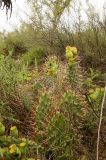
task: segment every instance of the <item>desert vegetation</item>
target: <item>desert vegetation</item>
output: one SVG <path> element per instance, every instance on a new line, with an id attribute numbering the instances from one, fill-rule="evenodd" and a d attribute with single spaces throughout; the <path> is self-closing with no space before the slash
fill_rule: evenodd
<path id="1" fill-rule="evenodd" d="M 106 12 L 105 3 L 101 11 L 102 19 L 93 5 L 86 1 L 87 10 L 83 11 L 83 5 L 76 0 L 66 0 L 62 1 L 56 0 L 28 0 L 27 2 L 30 9 L 31 10 L 27 22 L 21 22 L 21 26 L 13 31 L 6 33 L 1 32 L 0 35 L 0 160 L 106 160 L 106 100 L 105 96 L 106 92 L 105 84 L 106 86 Z M 12 3 L 11 0 L 9 5 L 7 5 L 7 10 L 11 8 Z M 82 12 L 87 17 L 83 20 Z M 0 4 L 2 5 L 6 5 L 7 1 Z"/>

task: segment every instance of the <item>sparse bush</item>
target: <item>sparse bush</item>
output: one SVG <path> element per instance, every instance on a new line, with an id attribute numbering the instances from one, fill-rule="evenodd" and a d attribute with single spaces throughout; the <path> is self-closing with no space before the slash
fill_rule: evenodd
<path id="1" fill-rule="evenodd" d="M 16 57 L 26 52 L 27 50 L 27 48 L 24 41 L 23 36 L 21 36 L 21 34 L 17 31 L 13 31 L 15 32 L 9 33 L 8 34 L 5 38 L 5 42 L 4 40 L 5 44 L 5 47 L 8 51 L 13 50 L 13 56 Z"/>
<path id="2" fill-rule="evenodd" d="M 45 56 L 45 51 L 42 47 L 38 48 L 36 48 L 36 47 L 31 49 L 21 57 L 22 64 L 28 65 L 35 64 L 35 63 L 39 64 L 44 61 L 44 59 L 46 55 Z"/>

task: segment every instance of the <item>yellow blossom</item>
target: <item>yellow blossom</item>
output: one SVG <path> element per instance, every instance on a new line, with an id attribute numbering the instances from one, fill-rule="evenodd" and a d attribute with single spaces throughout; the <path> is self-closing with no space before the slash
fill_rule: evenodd
<path id="1" fill-rule="evenodd" d="M 10 150 L 11 155 L 12 154 L 16 152 L 17 148 L 16 144 L 12 144 L 9 148 Z"/>
<path id="2" fill-rule="evenodd" d="M 74 47 L 69 48 L 71 49 L 72 52 L 76 57 L 77 53 L 77 49 L 78 48 Z"/>
<path id="3" fill-rule="evenodd" d="M 19 146 L 22 147 L 26 146 L 26 144 L 27 143 L 23 142 L 22 143 L 21 142 Z"/>
<path id="4" fill-rule="evenodd" d="M 69 52 L 71 49 L 71 47 L 69 46 L 66 47 L 66 52 Z"/>

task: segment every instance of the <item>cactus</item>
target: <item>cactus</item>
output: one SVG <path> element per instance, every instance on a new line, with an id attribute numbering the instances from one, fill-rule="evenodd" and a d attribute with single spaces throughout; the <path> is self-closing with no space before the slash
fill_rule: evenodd
<path id="1" fill-rule="evenodd" d="M 19 138 L 18 134 L 18 130 L 16 126 L 11 127 L 10 130 L 10 135 L 8 136 L 5 135 L 5 129 L 4 125 L 0 122 L 0 127 L 1 131 L 0 138 L 0 159 L 8 160 L 15 159 L 19 160 L 21 159 L 25 159 L 27 160 L 31 158 L 34 160 L 32 157 L 28 158 L 30 154 L 30 152 L 34 151 L 33 152 L 33 153 L 35 152 L 35 158 L 36 156 L 36 152 L 34 150 L 36 150 L 37 146 L 35 143 L 36 142 L 33 142 L 27 139 L 23 138 Z"/>

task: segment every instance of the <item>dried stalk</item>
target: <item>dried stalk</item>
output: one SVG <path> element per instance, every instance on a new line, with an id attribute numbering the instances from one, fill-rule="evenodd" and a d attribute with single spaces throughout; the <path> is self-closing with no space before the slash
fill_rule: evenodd
<path id="1" fill-rule="evenodd" d="M 106 86 L 105 84 L 104 94 L 101 106 L 100 118 L 99 122 L 98 131 L 97 143 L 97 147 L 96 160 L 99 160 L 99 151 L 100 137 L 101 123 L 102 123 L 103 113 L 104 106 L 106 95 Z"/>

